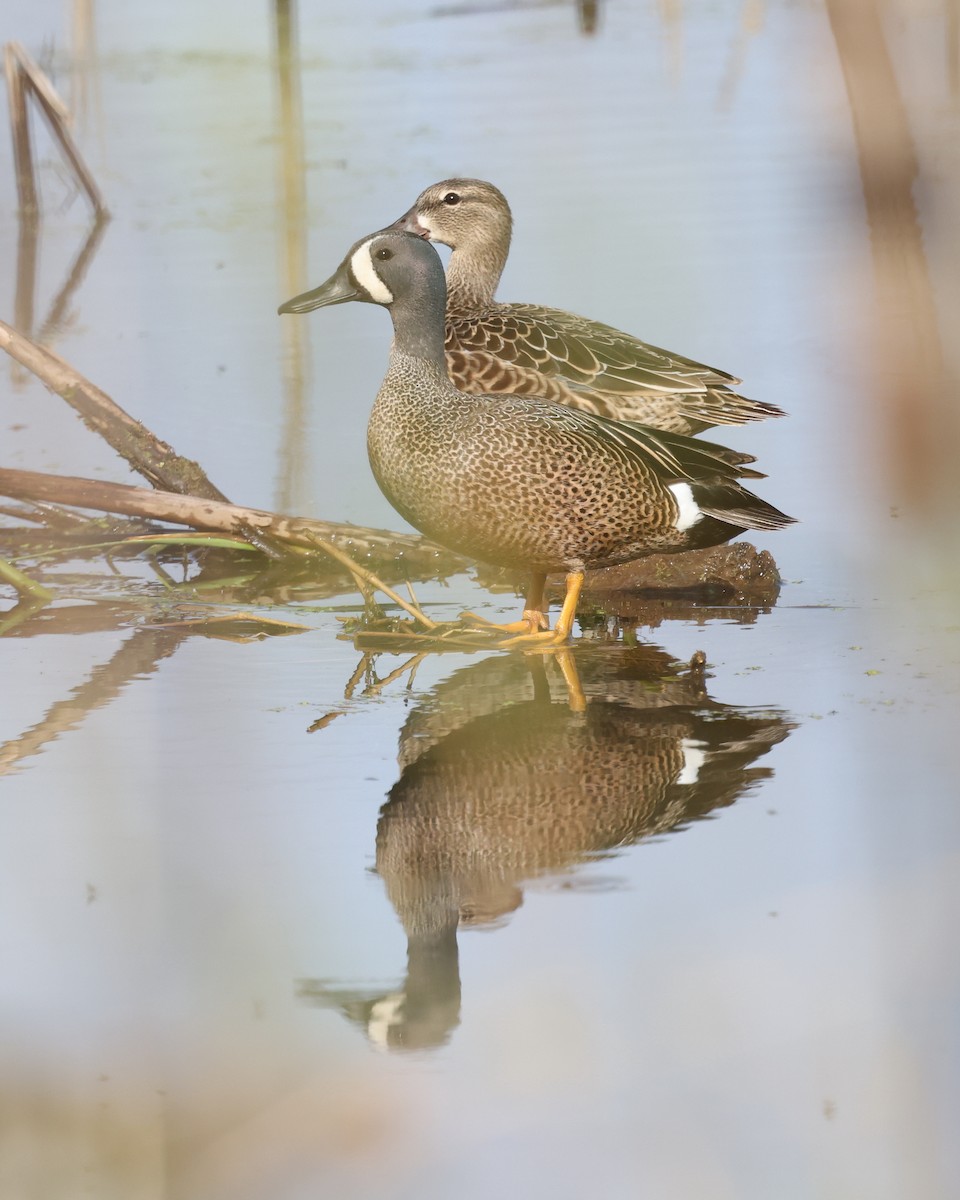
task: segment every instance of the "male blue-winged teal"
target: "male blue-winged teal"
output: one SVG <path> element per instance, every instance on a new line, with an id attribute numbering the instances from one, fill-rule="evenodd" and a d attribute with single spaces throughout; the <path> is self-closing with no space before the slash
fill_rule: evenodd
<path id="1" fill-rule="evenodd" d="M 730 389 L 741 381 L 726 373 L 643 342 L 609 326 L 561 310 L 532 304 L 498 303 L 494 298 L 510 247 L 513 220 L 507 200 L 495 186 L 482 180 L 451 178 L 424 190 L 411 209 L 392 226 L 449 246 L 453 252 L 447 269 L 446 350 L 449 375 L 462 391 L 479 393 L 502 392 L 538 396 L 607 417 L 635 421 L 688 436 L 714 425 L 736 425 L 784 414 L 777 406 L 748 399 Z"/>
<path id="2" fill-rule="evenodd" d="M 280 313 L 302 313 L 324 306 L 355 300 L 388 306 L 395 327 L 388 368 L 368 424 L 368 454 L 379 487 L 402 516 L 430 538 L 465 556 L 532 573 L 523 619 L 512 627 L 528 634 L 523 640 L 564 641 L 570 633 L 585 569 L 629 561 L 652 553 L 681 551 L 724 543 L 749 528 L 775 531 L 793 520 L 741 487 L 739 477 L 763 477 L 745 466 L 754 458 L 711 443 L 607 419 L 531 396 L 468 394 L 458 391 L 447 374 L 444 347 L 445 278 L 438 254 L 429 243 L 412 234 L 387 229 L 358 241 L 328 282 L 281 305 Z M 567 573 L 567 594 L 554 632 L 544 634 L 543 588 L 547 572 Z"/>

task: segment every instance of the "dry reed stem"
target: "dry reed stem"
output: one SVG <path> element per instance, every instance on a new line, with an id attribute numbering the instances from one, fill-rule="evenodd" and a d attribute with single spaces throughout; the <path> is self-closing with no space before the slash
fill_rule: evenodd
<path id="1" fill-rule="evenodd" d="M 48 78 L 19 42 L 9 42 L 5 48 L 5 68 L 12 99 L 15 88 L 19 90 L 20 97 L 16 109 L 11 102 L 11 119 L 14 124 L 16 143 L 18 126 L 27 129 L 26 94 L 32 93 L 39 109 L 69 163 L 78 182 L 98 216 L 108 214 L 102 195 L 69 130 L 70 112 Z M 34 192 L 33 203 L 26 211 L 36 211 L 37 205 L 29 133 L 25 133 L 23 141 L 28 157 L 24 158 L 22 152 L 17 153 L 18 187 L 22 174 L 29 179 Z M 16 76 L 18 81 L 11 84 L 12 76 Z"/>
<path id="2" fill-rule="evenodd" d="M 851 111 L 873 258 L 877 300 L 875 335 L 878 383 L 886 405 L 889 473 L 904 497 L 922 510 L 932 508 L 940 499 L 937 487 L 955 475 L 954 457 L 960 435 L 943 355 L 937 309 L 915 197 L 921 177 L 912 131 L 888 47 L 878 0 L 827 0 L 826 6 L 847 91 Z"/>
<path id="3" fill-rule="evenodd" d="M 11 131 L 14 149 L 15 170 L 20 211 L 25 214 L 35 214 L 38 210 L 38 202 L 34 172 L 30 133 L 23 73 L 13 43 L 7 43 L 4 48 L 4 65 L 8 96 Z"/>

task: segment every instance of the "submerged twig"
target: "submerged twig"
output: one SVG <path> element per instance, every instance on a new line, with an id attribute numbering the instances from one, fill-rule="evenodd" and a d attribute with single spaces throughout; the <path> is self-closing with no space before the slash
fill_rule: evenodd
<path id="1" fill-rule="evenodd" d="M 49 602 L 45 599 L 21 596 L 17 604 L 0 617 L 0 637 L 6 636 L 26 623 L 37 613 L 47 607 Z"/>
<path id="2" fill-rule="evenodd" d="M 12 585 L 21 596 L 27 596 L 45 603 L 53 598 L 53 594 L 47 588 L 33 580 L 0 556 L 0 579 Z"/>
<path id="3" fill-rule="evenodd" d="M 311 537 L 311 542 L 324 552 L 347 568 L 358 580 L 382 592 L 428 630 L 435 629 L 438 625 L 425 615 L 420 608 L 409 603 L 374 574 L 361 566 L 328 541 L 319 537 Z"/>
<path id="4" fill-rule="evenodd" d="M 405 674 L 409 673 L 412 679 L 420 665 L 427 656 L 428 650 L 418 652 L 407 659 L 383 678 L 370 683 L 364 690 L 364 696 L 370 696 L 379 694 L 386 687 Z"/>

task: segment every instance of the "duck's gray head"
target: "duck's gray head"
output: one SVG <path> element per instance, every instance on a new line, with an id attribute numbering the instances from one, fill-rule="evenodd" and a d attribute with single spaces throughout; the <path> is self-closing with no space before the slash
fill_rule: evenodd
<path id="1" fill-rule="evenodd" d="M 281 314 L 304 313 L 320 307 L 354 301 L 373 303 L 390 307 L 397 299 L 414 294 L 439 297 L 441 312 L 445 293 L 444 272 L 438 254 L 431 245 L 413 234 L 390 228 L 365 237 L 353 246 L 337 270 L 325 283 L 282 304 L 277 311 Z"/>
<path id="2" fill-rule="evenodd" d="M 512 228 L 511 212 L 505 196 L 491 183 L 479 179 L 451 178 L 432 185 L 422 192 L 410 210 L 389 228 L 415 233 L 420 237 L 444 244 L 455 250 L 471 244 L 479 246 L 491 244 L 509 246 Z"/>

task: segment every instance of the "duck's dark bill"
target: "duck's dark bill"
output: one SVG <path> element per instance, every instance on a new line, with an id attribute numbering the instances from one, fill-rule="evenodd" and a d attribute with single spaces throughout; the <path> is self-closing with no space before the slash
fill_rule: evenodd
<path id="1" fill-rule="evenodd" d="M 416 207 L 410 209 L 407 213 L 386 228 L 390 230 L 397 230 L 412 233 L 426 240 L 429 236 L 429 231 L 420 224 L 417 216 Z"/>
<path id="2" fill-rule="evenodd" d="M 365 298 L 359 290 L 347 271 L 342 268 L 328 280 L 315 289 L 301 294 L 282 304 L 278 310 L 279 314 L 305 313 L 317 308 Z"/>

